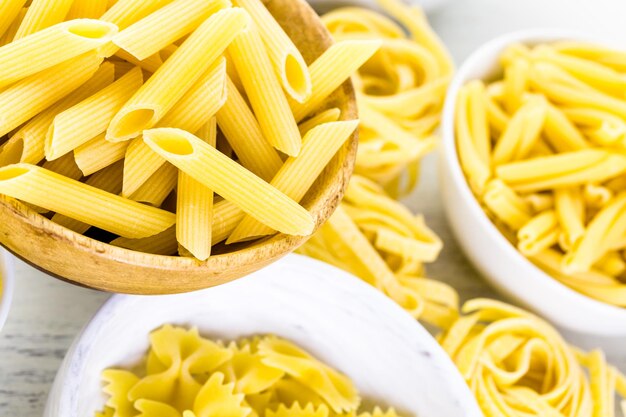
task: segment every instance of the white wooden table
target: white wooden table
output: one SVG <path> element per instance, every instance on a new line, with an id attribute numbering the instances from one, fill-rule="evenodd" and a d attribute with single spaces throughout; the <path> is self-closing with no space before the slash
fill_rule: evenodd
<path id="1" fill-rule="evenodd" d="M 0 337 L 0 417 L 33 417 L 41 415 L 50 385 L 67 348 L 76 334 L 107 298 L 107 294 L 72 286 L 48 277 L 23 263 L 18 262 L 16 292 L 8 322 Z M 556 27 L 579 30 L 623 40 L 626 48 L 626 30 L 622 19 L 626 14 L 626 0 L 450 0 L 447 5 L 431 17 L 431 21 L 459 63 L 478 46 L 493 37 L 511 30 L 533 27 Z M 446 247 L 438 261 L 429 268 L 429 275 L 452 283 L 465 299 L 480 296 L 498 297 L 480 278 L 459 250 L 447 225 L 438 191 L 436 156 L 432 154 L 424 163 L 420 188 L 405 202 L 414 210 L 424 213 L 428 223 L 444 240 Z M 626 357 L 617 360 L 620 368 L 626 368 Z"/>

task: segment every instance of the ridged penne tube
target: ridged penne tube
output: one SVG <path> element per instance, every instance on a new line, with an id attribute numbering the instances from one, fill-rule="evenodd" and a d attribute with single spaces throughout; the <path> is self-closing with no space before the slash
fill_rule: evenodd
<path id="1" fill-rule="evenodd" d="M 178 170 L 169 163 L 165 163 L 140 187 L 128 198 L 133 200 L 151 205 L 155 207 L 161 207 L 161 206 L 169 194 L 173 191 L 176 186 L 178 174 Z"/>
<path id="2" fill-rule="evenodd" d="M 125 142 L 113 143 L 106 141 L 103 133 L 75 149 L 73 154 L 77 165 L 85 176 L 90 175 L 124 159 L 129 143 Z"/>
<path id="3" fill-rule="evenodd" d="M 31 119 L 13 135 L 0 152 L 0 161 L 6 160 L 9 163 L 23 162 L 36 164 L 45 158 L 45 139 L 50 126 L 55 116 L 59 113 L 76 104 L 112 83 L 114 79 L 114 70 L 113 65 L 107 62 L 102 64 L 92 77 L 83 84 L 76 90 L 71 93 Z M 8 154 L 13 154 L 16 156 L 7 158 Z"/>
<path id="4" fill-rule="evenodd" d="M 178 242 L 196 258 L 203 261 L 210 257 L 212 242 L 211 237 L 213 217 L 213 191 L 181 171 L 178 175 L 177 198 L 177 208 L 176 237 Z M 211 146 L 216 147 L 217 128 L 216 121 L 213 117 L 210 122 L 198 132 L 198 136 Z"/>
<path id="5" fill-rule="evenodd" d="M 68 154 L 58 159 L 53 161 L 47 161 L 41 166 L 45 169 L 61 175 L 74 180 L 78 180 L 82 178 L 82 173 L 75 162 L 72 154 Z"/>
<path id="6" fill-rule="evenodd" d="M 300 156 L 288 158 L 282 167 L 269 184 L 298 203 L 300 201 L 328 163 L 357 127 L 359 122 L 356 120 L 352 121 L 325 123 L 310 130 L 304 138 Z M 274 233 L 275 231 L 250 217 L 246 217 L 235 230 L 226 243 L 233 243 Z"/>
<path id="7" fill-rule="evenodd" d="M 585 205 L 579 189 L 577 188 L 561 188 L 554 191 L 555 199 L 555 208 L 559 223 L 565 235 L 565 242 L 568 247 L 572 248 L 585 233 Z"/>
<path id="8" fill-rule="evenodd" d="M 569 187 L 591 182 L 602 182 L 617 176 L 626 171 L 626 156 L 602 150 L 593 149 L 554 155 L 501 165 L 496 168 L 496 175 L 514 189 L 520 192 L 531 192 L 560 187 Z"/>
<path id="9" fill-rule="evenodd" d="M 528 204 L 516 193 L 508 187 L 501 180 L 495 179 L 487 183 L 483 197 L 486 207 L 501 221 L 514 230 L 518 230 L 531 219 L 531 214 Z"/>
<path id="10" fill-rule="evenodd" d="M 295 120 L 267 53 L 266 48 L 255 25 L 252 23 L 237 36 L 229 47 L 229 54 L 236 68 L 260 127 L 267 141 L 277 149 L 290 156 L 297 156 L 301 148 L 302 140 Z"/>
<path id="11" fill-rule="evenodd" d="M 139 60 L 124 50 L 120 49 L 115 52 L 115 57 L 122 59 L 151 73 L 156 72 L 163 63 L 163 61 L 158 53 L 143 60 Z"/>
<path id="12" fill-rule="evenodd" d="M 583 272 L 588 270 L 611 249 L 613 243 L 623 236 L 626 231 L 626 193 L 622 193 L 617 196 L 590 221 L 584 234 L 574 245 L 571 251 L 565 255 L 563 262 L 563 268 L 566 273 L 579 272 Z"/>
<path id="13" fill-rule="evenodd" d="M 78 57 L 62 63 L 18 81 L 0 92 L 0 112 L 4 115 L 0 124 L 0 136 L 4 135 L 38 114 L 74 90 L 90 78 L 97 70 L 102 60 L 91 51 Z"/>
<path id="14" fill-rule="evenodd" d="M 142 69 L 136 67 L 119 79 L 95 94 L 55 116 L 54 120 L 46 136 L 45 150 L 47 160 L 53 160 L 73 150 L 106 131 L 108 125 L 114 115 L 143 83 Z"/>
<path id="15" fill-rule="evenodd" d="M 29 203 L 34 204 L 124 237 L 135 238 L 147 237 L 161 232 L 175 223 L 175 215 L 166 211 L 147 206 L 98 189 L 36 166 L 27 164 L 15 164 L 0 169 L 0 193 Z M 49 192 L 54 189 L 54 193 Z"/>
<path id="16" fill-rule="evenodd" d="M 560 233 L 558 219 L 554 210 L 546 210 L 531 219 L 517 231 L 518 243 L 517 248 L 526 256 L 536 254 L 556 244 Z"/>
<path id="17" fill-rule="evenodd" d="M 545 120 L 547 109 L 547 103 L 541 99 L 536 100 L 529 100 L 519 108 L 512 117 L 503 133 L 501 135 L 494 149 L 493 160 L 494 164 L 498 165 L 515 160 L 519 160 L 525 158 L 535 145 L 540 136 Z"/>
<path id="18" fill-rule="evenodd" d="M 232 201 L 248 214 L 270 227 L 283 233 L 294 235 L 308 235 L 312 233 L 314 226 L 313 218 L 303 207 L 255 175 L 190 133 L 178 129 L 160 128 L 144 131 L 144 140 L 152 149 L 187 174 L 226 199 Z M 211 170 L 206 170 L 205 166 L 210 166 Z"/>
<path id="19" fill-rule="evenodd" d="M 261 35 L 266 46 L 267 52 L 282 86 L 287 94 L 299 103 L 303 103 L 311 96 L 312 86 L 309 70 L 300 52 L 278 23 L 260 0 L 236 0 L 236 4 L 246 10 L 250 15 Z"/>
<path id="20" fill-rule="evenodd" d="M 232 8 L 219 11 L 206 20 L 146 82 L 128 101 L 114 117 L 107 131 L 107 139 L 114 142 L 128 140 L 138 136 L 142 130 L 155 126 L 165 115 L 203 75 L 209 67 L 222 53 L 237 35 L 250 22 L 246 12 L 238 8 Z"/>
<path id="21" fill-rule="evenodd" d="M 100 18 L 101 20 L 113 23 L 117 25 L 122 30 L 134 23 L 172 2 L 172 0 L 119 0 L 108 9 Z"/>
<path id="22" fill-rule="evenodd" d="M 341 116 L 341 110 L 338 108 L 331 108 L 314 116 L 303 122 L 298 125 L 299 131 L 303 137 L 308 131 L 317 126 L 326 123 L 335 122 L 339 120 Z"/>
<path id="23" fill-rule="evenodd" d="M 62 22 L 65 18 L 72 4 L 73 0 L 32 0 L 29 6 L 26 14 L 13 40 L 15 41 L 35 33 L 55 24 Z"/>
<path id="24" fill-rule="evenodd" d="M 11 26 L 22 10 L 27 0 L 4 0 L 0 5 L 0 37 L 2 37 L 9 28 Z M 13 40 L 11 38 L 9 41 Z"/>
<path id="25" fill-rule="evenodd" d="M 193 31 L 199 26 L 211 15 L 219 10 L 230 6 L 230 0 L 176 0 L 120 31 L 113 39 L 113 43 L 126 51 L 139 60 L 143 60 L 158 52 L 182 37 Z"/>
<path id="26" fill-rule="evenodd" d="M 227 97 L 225 103 L 217 113 L 217 122 L 226 139 L 237 155 L 243 166 L 266 181 L 270 181 L 281 167 L 283 162 L 278 153 L 265 138 L 256 118 L 250 109 L 246 101 L 229 76 L 227 82 Z"/>
<path id="27" fill-rule="evenodd" d="M 9 44 L 14 38 L 16 33 L 29 8 L 25 7 L 20 10 L 18 14 L 8 28 L 4 32 L 4 33 L 0 38 L 0 47 Z"/>
<path id="28" fill-rule="evenodd" d="M 198 131 L 225 103 L 227 93 L 225 83 L 226 60 L 219 58 L 206 72 L 183 96 L 180 100 L 164 117 L 160 122 L 158 126 L 169 127 L 174 127 L 193 132 Z M 125 159 L 124 182 L 123 196 L 130 196 L 156 172 L 165 162 L 160 156 L 156 154 L 144 143 L 140 136 L 129 143 Z"/>
<path id="29" fill-rule="evenodd" d="M 107 5 L 105 1 L 93 0 L 73 0 L 72 4 L 66 16 L 66 20 L 71 20 L 75 19 L 84 18 L 97 19 L 104 14 L 107 8 Z"/>
<path id="30" fill-rule="evenodd" d="M 113 194 L 118 194 L 121 192 L 123 176 L 123 163 L 120 161 L 90 176 L 84 183 L 88 185 Z M 80 234 L 84 234 L 91 226 L 90 225 L 57 213 L 51 218 L 52 221 L 73 231 Z"/>
<path id="31" fill-rule="evenodd" d="M 81 19 L 57 24 L 16 41 L 0 47 L 0 61 L 4 63 L 0 68 L 0 89 L 14 82 L 95 49 L 109 41 L 117 31 L 115 25 L 97 20 L 85 19 Z"/>
<path id="32" fill-rule="evenodd" d="M 299 103 L 294 100 L 288 100 L 295 118 L 298 123 L 319 107 L 329 95 L 333 92 L 359 68 L 378 51 L 382 43 L 376 40 L 348 40 L 333 44 L 317 59 L 309 67 L 312 85 L 312 94 L 305 103 Z"/>
<path id="33" fill-rule="evenodd" d="M 483 191 L 486 183 L 491 176 L 491 169 L 481 158 L 479 153 L 472 138 L 468 112 L 469 100 L 469 93 L 467 88 L 462 88 L 459 92 L 457 99 L 455 118 L 455 129 L 459 158 L 462 166 L 468 178 L 468 182 L 473 190 L 480 195 Z"/>

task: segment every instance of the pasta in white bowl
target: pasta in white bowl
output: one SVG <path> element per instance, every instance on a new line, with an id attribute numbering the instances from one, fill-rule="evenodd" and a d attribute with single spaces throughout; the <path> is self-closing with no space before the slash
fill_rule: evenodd
<path id="1" fill-rule="evenodd" d="M 451 361 L 428 332 L 393 302 L 359 279 L 329 265 L 298 255 L 289 255 L 284 259 L 231 284 L 186 294 L 157 297 L 114 296 L 104 305 L 74 342 L 59 371 L 47 402 L 44 417 L 75 417 L 92 416 L 103 408 L 108 395 L 103 394 L 102 371 L 115 367 L 131 379 L 138 379 L 127 371 L 140 364 L 150 345 L 148 335 L 152 333 L 152 344 L 165 341 L 158 334 L 173 333 L 167 324 L 188 329 L 195 327 L 202 337 L 226 342 L 256 336 L 272 335 L 296 345 L 309 354 L 297 353 L 300 359 L 313 357 L 351 379 L 362 397 L 361 410 L 372 410 L 375 403 L 385 410 L 392 406 L 401 417 L 478 417 L 482 415 L 470 391 Z M 203 385 L 221 384 L 221 373 L 217 372 Z M 235 387 L 236 397 L 254 391 L 240 385 Z M 142 383 L 143 387 L 133 388 L 132 398 L 140 395 L 148 383 Z M 242 415 L 224 410 L 222 414 L 196 414 L 228 416 Z M 282 416 L 270 410 L 264 416 Z M 117 378 L 107 371 L 106 381 Z M 295 352 L 294 348 L 282 348 L 281 352 Z M 263 355 L 264 348 L 260 342 L 257 349 Z M 320 388 L 309 378 L 312 389 Z M 274 381 L 270 371 L 264 375 Z M 184 399 L 182 393 L 175 400 Z M 317 382 L 323 387 L 323 378 Z M 253 376 L 246 381 L 258 380 Z"/>
<path id="2" fill-rule="evenodd" d="M 468 58 L 457 74 L 448 93 L 443 118 L 443 142 L 441 159 L 442 187 L 447 215 L 458 240 L 469 258 L 490 283 L 506 294 L 574 335 L 584 334 L 597 336 L 593 343 L 610 345 L 602 336 L 626 341 L 626 309 L 610 305 L 590 298 L 562 284 L 525 258 L 509 241 L 487 216 L 472 191 L 481 180 L 479 171 L 474 171 L 476 176 L 466 179 L 460 162 L 455 133 L 455 117 L 459 94 L 463 86 L 472 80 L 489 80 L 501 73 L 500 58 L 505 49 L 513 44 L 534 45 L 566 40 L 607 45 L 607 43 L 578 34 L 551 30 L 529 30 L 502 36 L 484 45 Z M 541 221 L 550 223 L 549 210 Z M 492 180 L 488 187 L 498 186 Z M 484 196 L 488 195 L 490 190 L 486 190 Z"/>

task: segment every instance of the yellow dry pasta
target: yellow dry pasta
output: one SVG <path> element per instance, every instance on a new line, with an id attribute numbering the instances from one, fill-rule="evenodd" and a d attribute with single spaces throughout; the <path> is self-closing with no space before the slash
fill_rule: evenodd
<path id="1" fill-rule="evenodd" d="M 0 4 L 0 36 L 3 36 L 15 22 L 22 11 L 25 4 L 26 4 L 27 0 L 7 0 Z M 8 40 L 11 41 L 12 37 Z"/>
<path id="2" fill-rule="evenodd" d="M 126 28 L 117 34 L 113 39 L 113 43 L 139 60 L 143 60 L 155 54 L 182 37 L 192 32 L 199 26 L 211 15 L 220 10 L 230 6 L 230 2 L 226 0 L 176 0 Z"/>
<path id="3" fill-rule="evenodd" d="M 84 18 L 97 19 L 102 16 L 106 10 L 107 6 L 106 2 L 102 1 L 94 0 L 73 0 L 72 4 L 66 16 L 66 20 L 71 20 L 75 19 Z"/>
<path id="4" fill-rule="evenodd" d="M 78 57 L 54 66 L 48 69 L 25 78 L 13 84 L 0 92 L 0 110 L 4 116 L 0 124 L 0 136 L 3 136 L 38 114 L 74 90 L 90 78 L 97 70 L 102 60 L 91 51 Z"/>
<path id="5" fill-rule="evenodd" d="M 117 0 L 99 19 L 116 24 L 120 29 L 124 29 L 161 8 L 172 2 L 172 0 Z"/>
<path id="6" fill-rule="evenodd" d="M 129 196 L 130 199 L 157 207 L 161 207 L 165 200 L 175 188 L 177 183 L 178 173 L 177 168 L 168 163 L 165 163 L 151 175 L 145 183 Z"/>
<path id="7" fill-rule="evenodd" d="M 226 199 L 234 202 L 248 214 L 270 227 L 283 233 L 295 235 L 310 235 L 314 227 L 313 218 L 303 207 L 269 184 L 228 158 L 212 147 L 193 135 L 180 129 L 168 128 L 159 128 L 144 131 L 144 141 L 156 152 L 190 176 Z M 212 170 L 205 170 L 204 166 L 211 166 Z"/>
<path id="8" fill-rule="evenodd" d="M 83 101 L 56 115 L 46 135 L 45 148 L 46 160 L 53 160 L 68 153 L 104 132 L 115 114 L 143 83 L 142 69 L 136 67 L 119 79 Z"/>
<path id="9" fill-rule="evenodd" d="M 165 325 L 150 334 L 148 354 L 142 364 L 131 371 L 118 368 L 107 369 L 102 372 L 103 392 L 107 397 L 104 409 L 95 415 L 124 417 L 156 415 L 166 417 L 192 417 L 219 416 L 241 417 L 252 416 L 285 417 L 327 417 L 331 415 L 361 417 L 400 417 L 392 407 L 386 411 L 376 406 L 370 413 L 362 408 L 359 394 L 353 382 L 346 376 L 322 362 L 297 345 L 277 336 L 258 336 L 226 344 L 201 337 L 196 328 L 188 329 Z"/>
<path id="10" fill-rule="evenodd" d="M 163 210 L 146 206 L 73 180 L 43 168 L 28 164 L 15 164 L 0 169 L 0 193 L 60 213 L 64 215 L 122 236 L 133 238 L 147 237 L 159 233 L 175 223 L 175 215 Z M 54 194 L 49 192 L 55 190 Z"/>
<path id="11" fill-rule="evenodd" d="M 0 166 L 11 163 L 23 162 L 36 164 L 45 158 L 45 139 L 50 125 L 57 114 L 76 104 L 112 83 L 114 78 L 114 69 L 112 64 L 106 62 L 101 65 L 91 78 L 71 93 L 30 120 L 13 134 L 0 153 Z"/>
<path id="12" fill-rule="evenodd" d="M 177 241 L 196 258 L 200 260 L 206 260 L 210 256 L 212 244 L 211 231 L 213 219 L 213 191 L 181 171 L 178 175 L 177 196 L 177 205 L 176 214 L 177 218 L 176 227 Z M 198 136 L 211 146 L 216 147 L 217 126 L 215 116 L 198 132 Z"/>
<path id="13" fill-rule="evenodd" d="M 455 120 L 456 143 L 460 163 L 470 187 L 488 216 L 508 240 L 524 255 L 558 281 L 585 295 L 603 302 L 623 307 L 626 303 L 626 201 L 625 186 L 626 158 L 623 151 L 626 146 L 626 101 L 622 92 L 626 81 L 625 53 L 597 45 L 565 41 L 547 45 L 511 45 L 501 54 L 502 74 L 486 84 L 488 152 L 492 160 L 486 165 L 480 158 L 482 152 L 477 143 L 484 144 L 485 132 L 472 130 L 472 112 L 480 114 L 481 127 L 485 104 L 476 99 L 472 104 L 471 92 L 480 81 L 469 81 L 458 93 Z"/>
<path id="14" fill-rule="evenodd" d="M 0 88 L 36 73 L 52 67 L 63 62 L 95 49 L 110 41 L 117 31 L 117 26 L 108 23 L 89 19 L 80 19 L 61 23 L 40 31 L 21 39 L 0 47 L 0 60 L 5 63 L 0 70 Z"/>
<path id="15" fill-rule="evenodd" d="M 219 11 L 206 20 L 147 81 L 125 104 L 114 117 L 107 130 L 107 140 L 114 141 L 122 141 L 131 139 L 139 135 L 141 131 L 155 126 L 195 82 L 199 80 L 211 64 L 215 61 L 238 34 L 243 29 L 248 25 L 249 19 L 242 9 L 230 8 Z M 207 49 L 207 42 L 212 46 Z"/>
<path id="16" fill-rule="evenodd" d="M 28 10 L 13 40 L 18 40 L 48 27 L 56 24 L 64 20 L 72 4 L 73 0 L 32 0 L 28 8 Z"/>
<path id="17" fill-rule="evenodd" d="M 4 32 L 4 33 L 0 38 L 0 47 L 10 43 L 14 38 L 16 33 L 28 10 L 28 7 L 23 7 L 19 12 L 13 21 L 10 25 Z"/>
<path id="18" fill-rule="evenodd" d="M 82 145 L 75 148 L 73 154 L 77 165 L 85 176 L 90 175 L 124 159 L 129 144 L 127 142 L 113 143 L 106 141 L 103 133 Z"/>
<path id="19" fill-rule="evenodd" d="M 294 116 L 291 111 L 286 97 L 280 85 L 279 80 L 274 71 L 265 46 L 255 23 L 250 22 L 247 28 L 242 31 L 233 41 L 229 48 L 229 54 L 238 73 L 260 127 L 267 141 L 271 143 L 275 148 L 290 156 L 297 156 L 300 151 L 302 140 Z"/>
<path id="20" fill-rule="evenodd" d="M 207 71 L 185 94 L 175 106 L 164 116 L 159 125 L 163 127 L 175 127 L 194 132 L 198 130 L 223 106 L 226 99 L 225 82 L 225 69 L 227 65 L 225 59 L 218 59 Z M 130 142 L 125 157 L 124 186 L 123 195 L 127 196 L 132 194 L 147 181 L 149 177 L 157 171 L 165 162 L 160 156 L 156 154 L 144 143 L 143 139 L 139 137 Z"/>
<path id="21" fill-rule="evenodd" d="M 266 46 L 268 55 L 281 84 L 286 93 L 300 104 L 306 102 L 312 94 L 312 85 L 310 73 L 302 55 L 285 32 L 271 15 L 260 0 L 236 0 L 236 4 L 246 10 L 250 15 L 261 35 Z"/>
<path id="22" fill-rule="evenodd" d="M 308 131 L 303 140 L 302 148 L 299 156 L 287 159 L 270 184 L 298 203 L 301 200 L 320 173 L 340 148 L 357 128 L 359 121 L 352 121 L 334 122 L 321 124 Z M 233 243 L 260 237 L 274 233 L 274 231 L 250 217 L 246 217 L 238 226 L 228 239 L 227 243 Z"/>

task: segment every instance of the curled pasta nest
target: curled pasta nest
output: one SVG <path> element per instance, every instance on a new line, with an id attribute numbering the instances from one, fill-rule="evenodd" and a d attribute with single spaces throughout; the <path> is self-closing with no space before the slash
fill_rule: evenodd
<path id="1" fill-rule="evenodd" d="M 560 282 L 581 293 L 608 304 L 626 307 L 626 157 L 626 103 L 623 92 L 626 87 L 626 53 L 594 45 L 566 42 L 536 46 L 512 45 L 502 54 L 503 76 L 487 84 L 477 80 L 469 82 L 458 93 L 456 115 L 456 137 L 460 161 L 470 186 L 492 220 L 521 253 Z"/>
<path id="2" fill-rule="evenodd" d="M 424 264 L 435 261 L 443 246 L 438 236 L 427 227 L 422 216 L 412 214 L 405 206 L 386 195 L 382 187 L 367 178 L 356 175 L 351 179 L 343 202 L 327 223 L 301 248 L 299 252 L 333 265 L 352 273 L 383 292 L 399 304 L 413 316 L 438 327 L 447 328 L 458 315 L 458 296 L 455 290 L 444 283 L 424 277 Z"/>
<path id="3" fill-rule="evenodd" d="M 326 365 L 292 343 L 274 336 L 257 337 L 233 342 L 227 345 L 201 337 L 195 328 L 190 330 L 166 325 L 150 334 L 150 349 L 144 364 L 134 370 L 108 369 L 103 372 L 104 390 L 108 397 L 105 407 L 96 417 L 357 417 L 399 417 L 392 408 L 384 412 L 376 406 L 372 414 L 359 410 L 361 400 L 356 388 L 348 377 Z"/>
<path id="4" fill-rule="evenodd" d="M 441 345 L 453 359 L 476 397 L 486 417 L 525 416 L 611 417 L 615 415 L 615 391 L 626 399 L 626 378 L 614 368 L 607 364 L 601 351 L 582 353 L 569 346 L 554 328 L 541 319 L 525 311 L 497 301 L 482 299 L 467 301 L 462 310 L 464 314 L 439 338 Z M 622 402 L 622 407 L 626 412 L 626 402 Z"/>
<path id="5" fill-rule="evenodd" d="M 433 134 L 439 123 L 446 89 L 453 72 L 453 64 L 447 51 L 430 27 L 422 11 L 418 8 L 407 7 L 397 0 L 379 0 L 379 4 L 408 30 L 408 36 L 403 28 L 387 17 L 364 8 L 348 7 L 334 10 L 321 18 L 336 40 L 355 39 L 381 39 L 383 43 L 381 48 L 360 70 L 353 78 L 356 89 L 361 122 L 359 147 L 355 172 L 374 180 L 385 187 L 394 196 L 404 194 L 412 189 L 418 178 L 419 160 L 435 146 L 436 140 Z M 401 175 L 407 169 L 409 174 L 407 184 L 402 184 Z"/>

